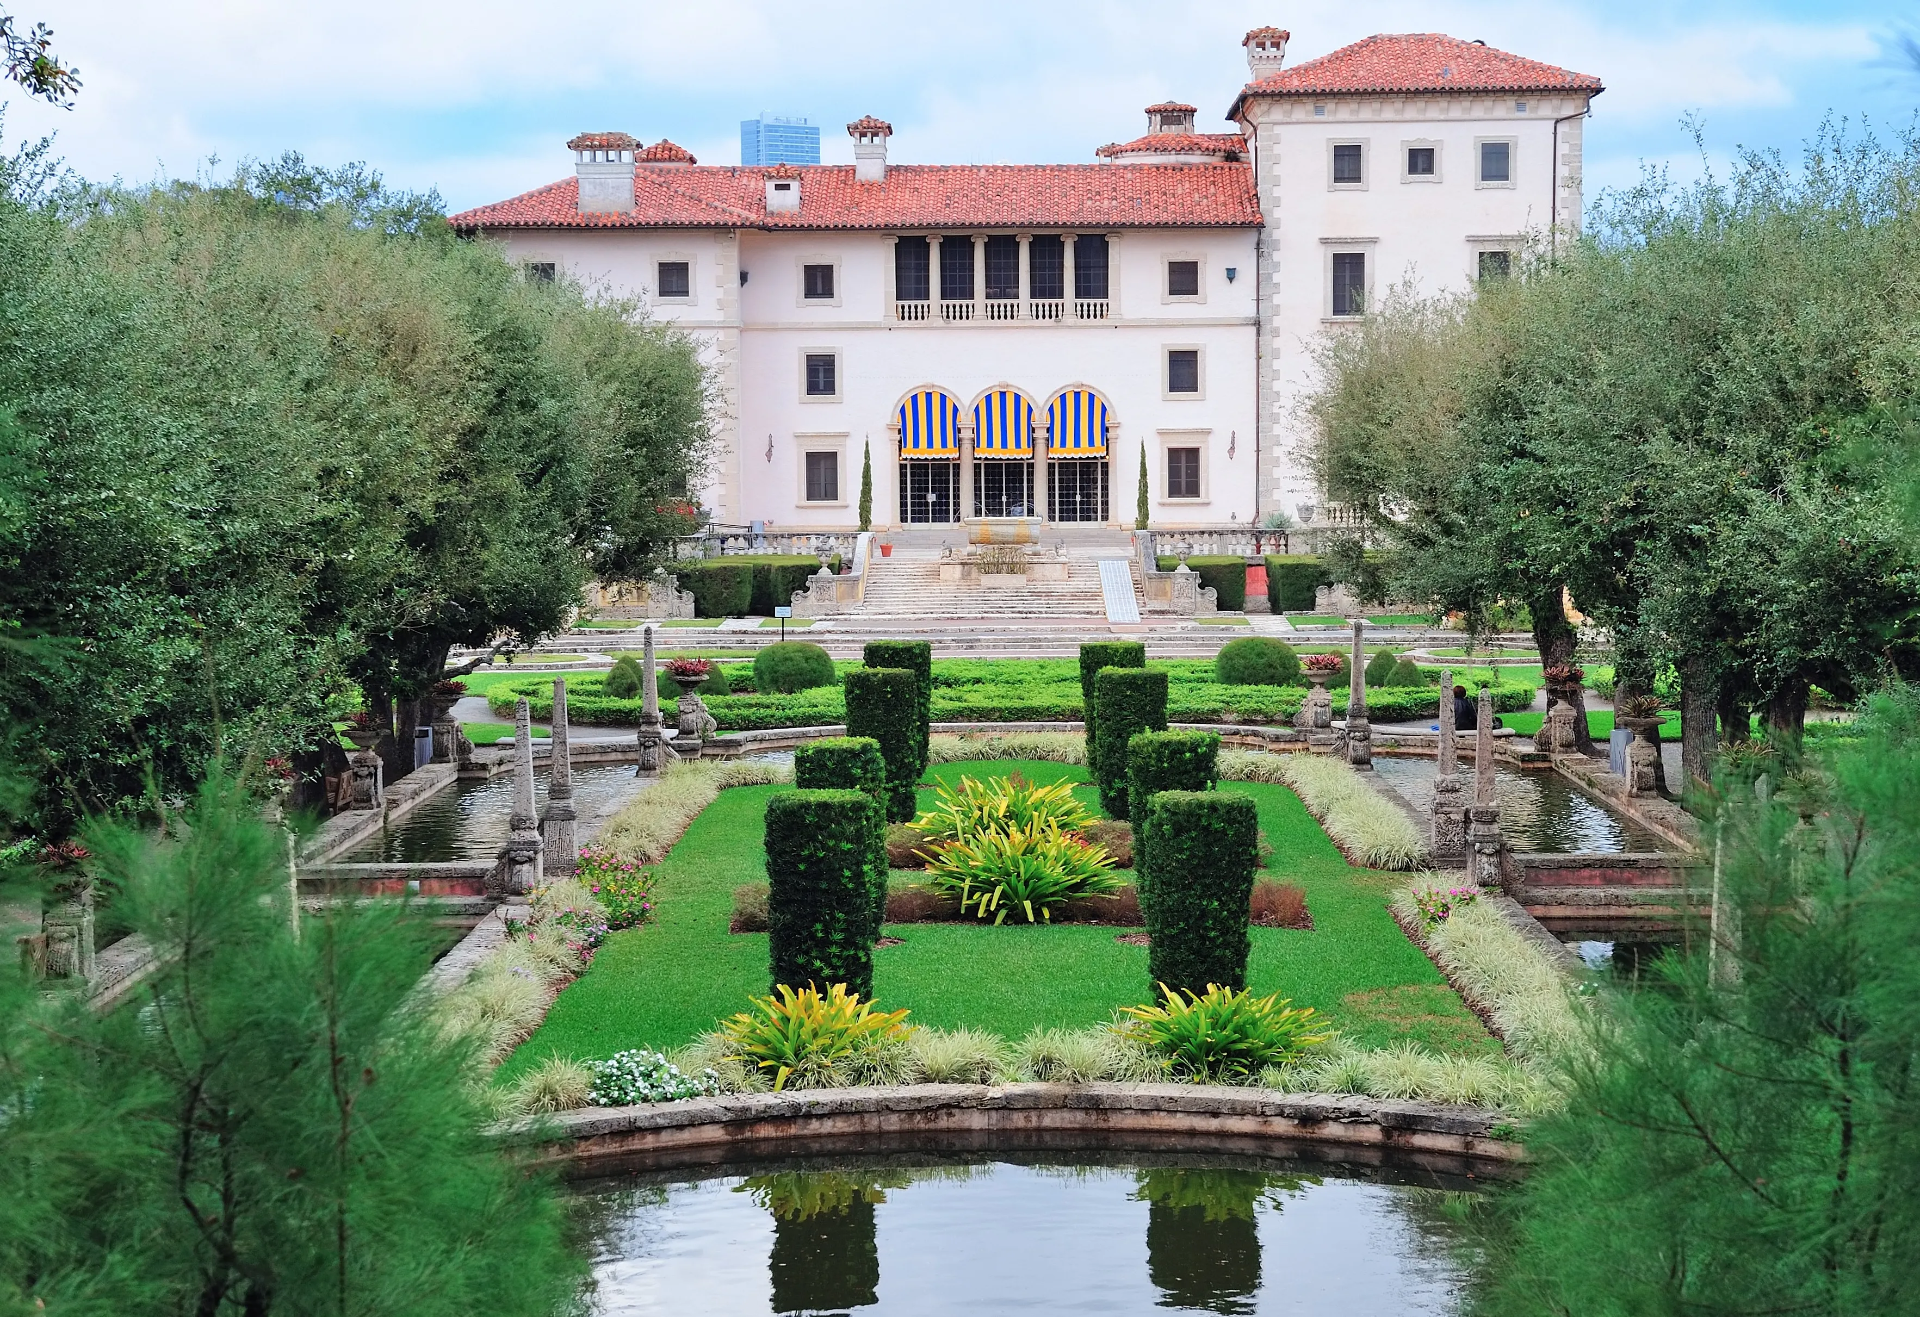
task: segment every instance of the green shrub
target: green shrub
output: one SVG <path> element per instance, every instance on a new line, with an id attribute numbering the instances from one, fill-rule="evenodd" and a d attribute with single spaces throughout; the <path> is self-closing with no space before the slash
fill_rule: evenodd
<path id="1" fill-rule="evenodd" d="M 1332 575 L 1319 557 L 1311 555 L 1267 555 L 1265 559 L 1271 608 L 1275 614 L 1310 611 L 1316 606 L 1318 587 L 1332 584 Z"/>
<path id="2" fill-rule="evenodd" d="M 777 642 L 760 649 L 753 662 L 753 681 L 756 694 L 788 694 L 833 685 L 835 678 L 833 662 L 825 650 L 813 642 L 794 640 Z"/>
<path id="3" fill-rule="evenodd" d="M 1127 790 L 1128 746 L 1133 735 L 1142 731 L 1166 731 L 1169 679 L 1166 671 L 1110 667 L 1095 676 L 1095 704 L 1099 711 L 1099 722 L 1092 745 L 1091 763 L 1098 786 L 1102 808 L 1113 818 L 1129 819 Z"/>
<path id="4" fill-rule="evenodd" d="M 1224 644 L 1215 661 L 1217 680 L 1223 685 L 1257 685 L 1283 687 L 1302 685 L 1300 660 L 1292 647 L 1283 641 L 1266 637 L 1243 637 Z"/>
<path id="5" fill-rule="evenodd" d="M 1110 642 L 1086 642 L 1080 646 L 1078 659 L 1083 718 L 1087 747 L 1093 746 L 1096 729 L 1095 675 L 1105 668 L 1144 669 L 1146 661 L 1145 647 L 1143 642 Z"/>
<path id="6" fill-rule="evenodd" d="M 769 559 L 757 558 L 752 562 L 752 584 L 748 612 L 761 616 L 771 616 L 776 607 L 790 606 L 793 594 L 807 589 L 807 579 L 820 571 L 820 561 L 811 555 L 792 555 Z M 831 562 L 829 568 L 838 571 Z"/>
<path id="7" fill-rule="evenodd" d="M 1185 560 L 1188 568 L 1200 577 L 1202 585 L 1213 588 L 1217 594 L 1217 606 L 1221 611 L 1237 612 L 1244 611 L 1246 590 L 1246 559 L 1237 555 L 1192 555 Z M 1157 564 L 1160 571 L 1174 571 L 1180 563 L 1176 557 L 1161 555 Z"/>
<path id="8" fill-rule="evenodd" d="M 775 987 L 842 984 L 863 998 L 872 995 L 872 947 L 878 933 L 876 913 L 882 903 L 887 870 L 878 805 L 865 792 L 850 790 L 800 790 L 778 793 L 767 802 L 765 844 L 769 891 L 768 914 L 771 982 Z"/>
<path id="9" fill-rule="evenodd" d="M 962 912 L 995 922 L 1050 922 L 1053 908 L 1067 901 L 1114 894 L 1124 883 L 1112 874 L 1113 858 L 1103 848 L 1061 831 L 1056 824 L 1040 819 L 1007 831 L 983 831 L 936 846 L 926 865 L 929 884 L 937 891 L 958 900 Z"/>
<path id="10" fill-rule="evenodd" d="M 640 664 L 629 656 L 617 660 L 604 680 L 601 691 L 607 698 L 622 699 L 638 699 L 643 688 L 644 672 Z"/>
<path id="11" fill-rule="evenodd" d="M 1257 999 L 1245 990 L 1236 991 L 1210 984 L 1203 993 L 1168 991 L 1160 1005 L 1123 1008 L 1134 1022 L 1123 1030 L 1148 1046 L 1177 1078 L 1202 1081 L 1248 1081 L 1268 1066 L 1293 1064 L 1310 1048 L 1328 1042 L 1335 1033 L 1312 1007 L 1295 1008 L 1275 995 Z"/>
<path id="12" fill-rule="evenodd" d="M 704 618 L 746 616 L 752 603 L 753 567 L 750 563 L 725 558 L 693 562 L 676 563 L 673 570 L 680 588 L 694 596 L 696 616 Z"/>
<path id="13" fill-rule="evenodd" d="M 1220 738 L 1215 732 L 1137 732 L 1128 743 L 1128 802 L 1145 802 L 1161 791 L 1203 792 L 1215 787 Z M 1133 854 L 1142 903 L 1151 900 L 1144 833 L 1137 830 Z"/>
<path id="14" fill-rule="evenodd" d="M 918 772 L 924 772 L 928 765 L 933 689 L 932 647 L 930 642 L 881 640 L 867 642 L 863 648 L 862 660 L 865 667 L 902 669 L 914 673 L 919 694 Z"/>
<path id="15" fill-rule="evenodd" d="M 865 668 L 847 671 L 844 680 L 847 734 L 851 737 L 868 737 L 878 743 L 885 763 L 889 797 L 885 818 L 893 822 L 911 822 L 915 813 L 915 792 L 920 772 L 920 752 L 917 678 L 905 669 Z"/>
<path id="16" fill-rule="evenodd" d="M 884 760 L 878 742 L 867 737 L 838 737 L 819 740 L 798 747 L 795 752 L 794 781 L 799 789 L 862 791 L 873 799 L 879 810 L 875 821 L 883 831 L 875 843 L 882 853 L 886 853 L 885 814 L 889 798 Z M 876 886 L 875 899 L 879 904 L 873 922 L 877 931 L 884 918 L 885 884 Z"/>
<path id="17" fill-rule="evenodd" d="M 1239 991 L 1246 986 L 1251 898 L 1258 857 L 1258 828 L 1254 799 L 1236 792 L 1159 792 L 1146 803 L 1144 824 L 1136 828 L 1136 862 L 1143 844 L 1151 862 L 1151 898 L 1144 906 L 1149 945 L 1150 981 L 1166 991 L 1204 993 L 1211 984 Z"/>
<path id="18" fill-rule="evenodd" d="M 1426 678 L 1419 667 L 1410 659 L 1402 658 L 1395 664 L 1391 674 L 1385 685 L 1395 687 L 1418 687 L 1428 684 Z"/>
<path id="19" fill-rule="evenodd" d="M 808 987 L 797 991 L 782 983 L 770 997 L 752 999 L 754 1009 L 729 1018 L 720 1027 L 733 1059 L 752 1063 L 757 1070 L 774 1072 L 774 1090 L 782 1090 L 796 1071 L 831 1070 L 863 1050 L 906 1040 L 907 1031 L 902 1024 L 909 1011 L 879 1012 L 865 998 L 867 994 L 837 981 L 824 991 Z"/>
<path id="20" fill-rule="evenodd" d="M 1389 650 L 1384 649 L 1372 655 L 1364 670 L 1364 682 L 1367 688 L 1384 687 L 1394 684 L 1391 679 L 1399 661 L 1398 657 Z"/>

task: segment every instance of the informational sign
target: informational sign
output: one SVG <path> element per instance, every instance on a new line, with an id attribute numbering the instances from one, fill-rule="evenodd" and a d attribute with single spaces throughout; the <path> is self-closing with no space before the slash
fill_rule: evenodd
<path id="1" fill-rule="evenodd" d="M 790 606 L 777 606 L 774 610 L 774 615 L 776 618 L 783 619 L 792 617 L 793 611 Z"/>

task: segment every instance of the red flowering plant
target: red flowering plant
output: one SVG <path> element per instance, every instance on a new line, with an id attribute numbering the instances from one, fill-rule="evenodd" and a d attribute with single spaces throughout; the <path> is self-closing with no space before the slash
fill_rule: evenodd
<path id="1" fill-rule="evenodd" d="M 90 857 L 90 852 L 78 843 L 70 841 L 46 843 L 41 847 L 38 858 L 40 864 L 56 869 L 72 868 Z"/>
<path id="2" fill-rule="evenodd" d="M 265 760 L 264 771 L 267 777 L 283 784 L 293 781 L 295 772 L 291 759 L 284 756 L 274 756 Z"/>
<path id="3" fill-rule="evenodd" d="M 611 852 L 590 846 L 580 849 L 575 877 L 589 889 L 605 912 L 608 927 L 615 930 L 633 927 L 650 920 L 653 909 L 653 873 L 634 862 Z"/>
<path id="4" fill-rule="evenodd" d="M 712 664 L 710 660 L 689 658 L 675 658 L 667 661 L 665 665 L 668 675 L 677 682 L 685 686 L 695 685 L 705 680 L 711 672 Z"/>
<path id="5" fill-rule="evenodd" d="M 1337 672 L 1341 663 L 1341 656 L 1334 653 L 1318 653 L 1304 656 L 1301 662 L 1304 670 L 1316 672 Z"/>
<path id="6" fill-rule="evenodd" d="M 457 680 L 445 680 L 434 683 L 429 689 L 429 695 L 436 699 L 447 701 L 457 700 L 466 694 L 467 686 L 465 682 Z"/>
<path id="7" fill-rule="evenodd" d="M 1576 685 L 1584 680 L 1584 669 L 1571 664 L 1561 663 L 1544 668 L 1543 676 L 1547 683 L 1561 686 Z"/>

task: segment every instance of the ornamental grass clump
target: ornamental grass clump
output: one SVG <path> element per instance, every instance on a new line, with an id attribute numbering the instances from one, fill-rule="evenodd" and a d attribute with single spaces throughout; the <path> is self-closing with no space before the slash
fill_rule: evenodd
<path id="1" fill-rule="evenodd" d="M 1281 757 L 1280 773 L 1286 785 L 1292 788 L 1351 863 L 1362 867 L 1389 870 L 1407 870 L 1421 867 L 1427 860 L 1426 842 L 1402 809 L 1373 788 L 1349 765 L 1327 756 L 1297 753 Z"/>
<path id="2" fill-rule="evenodd" d="M 1061 831 L 1075 831 L 1093 822 L 1092 812 L 1072 794 L 1073 784 L 1065 781 L 1037 786 L 1016 772 L 1005 777 L 980 779 L 964 775 L 956 786 L 937 785 L 935 807 L 913 820 L 912 827 L 934 842 L 964 839 L 986 832 L 1006 832 L 1036 824 L 1050 825 Z"/>
<path id="3" fill-rule="evenodd" d="M 833 1073 L 859 1061 L 861 1053 L 906 1042 L 905 1009 L 883 1013 L 841 983 L 833 983 L 824 993 L 811 986 L 797 989 L 781 983 L 772 996 L 752 999 L 754 1009 L 736 1014 L 723 1023 L 721 1031 L 730 1048 L 730 1056 L 772 1076 L 772 1089 L 781 1091 L 796 1073 Z"/>
<path id="4" fill-rule="evenodd" d="M 969 735 L 941 734 L 930 738 L 930 763 L 969 762 L 978 760 L 1019 759 L 1083 766 L 1088 763 L 1087 738 L 1077 733 L 1012 732 L 1003 734 Z"/>
<path id="5" fill-rule="evenodd" d="M 660 1052 L 643 1049 L 629 1049 L 617 1053 L 609 1058 L 589 1063 L 592 1082 L 586 1100 L 594 1106 L 620 1106 L 669 1101 L 716 1095 L 723 1091 L 720 1076 L 714 1068 L 706 1068 L 694 1074 L 687 1074 Z"/>
<path id="6" fill-rule="evenodd" d="M 1267 1067 L 1292 1065 L 1311 1049 L 1329 1041 L 1335 1033 L 1312 1007 L 1295 1007 L 1275 994 L 1256 998 L 1249 992 L 1208 984 L 1204 993 L 1173 990 L 1161 984 L 1162 1004 L 1123 1008 L 1129 1021 L 1115 1027 L 1144 1043 L 1158 1055 L 1168 1072 L 1179 1078 L 1207 1081 L 1248 1082 Z"/>

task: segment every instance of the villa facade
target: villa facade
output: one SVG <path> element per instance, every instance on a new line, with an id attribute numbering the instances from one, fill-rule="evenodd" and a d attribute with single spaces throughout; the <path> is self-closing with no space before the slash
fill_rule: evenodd
<path id="1" fill-rule="evenodd" d="M 720 521 L 802 531 L 852 528 L 864 455 L 872 455 L 875 527 L 1023 516 L 1062 524 L 1131 525 L 1143 455 L 1155 527 L 1246 525 L 1275 510 L 1311 524 L 1327 510 L 1298 456 L 1316 343 L 1402 281 L 1435 293 L 1505 273 L 1525 243 L 1576 229 L 1581 207 L 1581 123 L 1599 80 L 1442 35 L 1377 36 L 1287 69 L 1287 32 L 1263 27 L 1246 36 L 1250 79 L 1230 103 L 1227 133 L 1197 132 L 1193 105 L 1149 106 L 1146 135 L 1098 149 L 1095 163 L 1029 166 L 900 165 L 888 161 L 889 124 L 872 117 L 853 122 L 854 166 L 705 167 L 670 141 L 646 147 L 623 132 L 574 137 L 575 177 L 451 217 L 459 230 L 497 240 L 537 279 L 565 271 L 582 282 L 633 295 L 699 338 L 717 374 L 719 461 L 702 499 Z"/>

